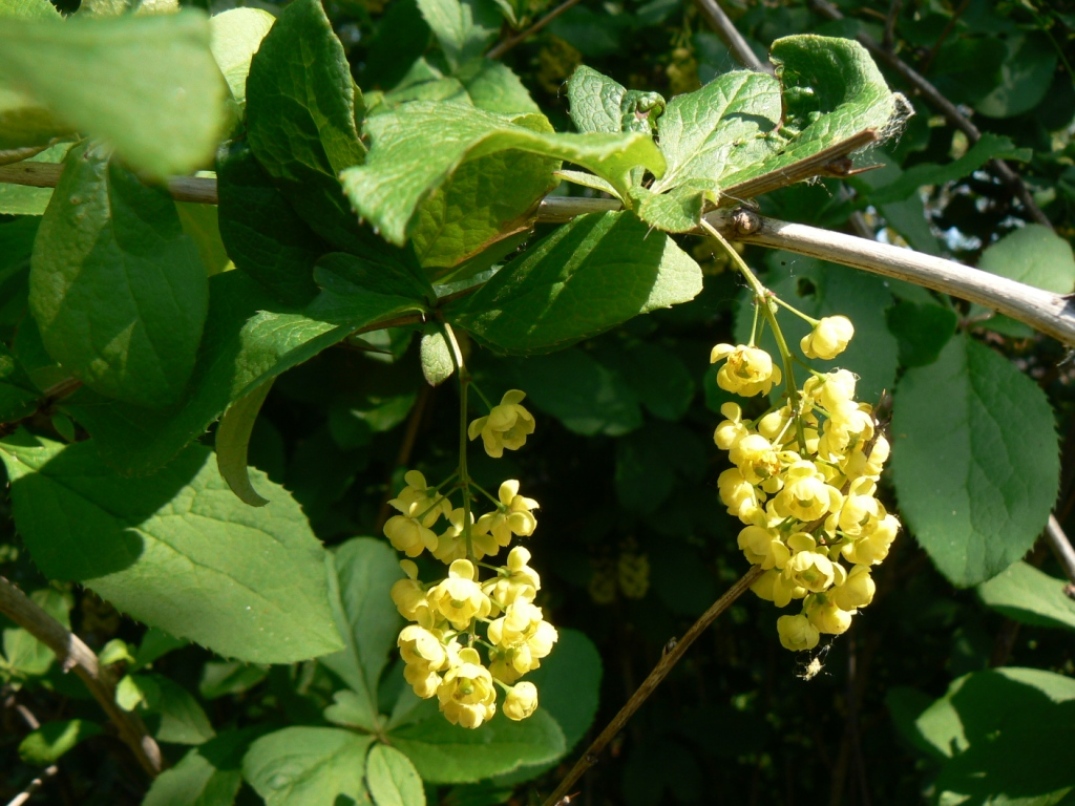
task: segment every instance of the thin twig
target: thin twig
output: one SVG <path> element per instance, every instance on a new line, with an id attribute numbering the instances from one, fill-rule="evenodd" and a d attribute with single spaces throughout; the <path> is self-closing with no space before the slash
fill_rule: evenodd
<path id="1" fill-rule="evenodd" d="M 1075 305 L 1065 297 L 947 260 L 911 250 L 828 230 L 766 218 L 741 209 L 730 219 L 709 220 L 730 238 L 771 248 L 782 249 L 860 269 L 884 276 L 909 282 L 979 304 L 1028 324 L 1035 329 L 1068 345 L 1075 345 Z"/>
<path id="2" fill-rule="evenodd" d="M 981 138 L 981 131 L 927 79 L 866 34 L 860 34 L 855 38 L 877 58 L 898 74 L 917 91 L 947 119 L 949 123 L 965 133 L 972 146 Z M 1038 223 L 1051 228 L 1052 224 L 1034 201 L 1026 185 L 1015 171 L 1004 160 L 994 159 L 989 164 L 994 172 L 1020 201 L 1030 216 Z M 825 0 L 811 0 L 820 14 L 834 20 L 842 19 L 843 15 L 835 6 Z"/>
<path id="3" fill-rule="evenodd" d="M 507 52 L 526 39 L 538 32 L 560 15 L 579 2 L 581 0 L 566 0 L 564 2 L 528 28 L 513 37 L 503 41 L 494 47 L 486 54 L 487 58 L 495 60 L 500 58 Z"/>
<path id="4" fill-rule="evenodd" d="M 23 790 L 8 802 L 7 806 L 21 806 L 29 801 L 37 791 L 41 789 L 47 781 L 58 773 L 59 769 L 58 764 L 51 764 L 25 786 Z M 13 707 L 26 723 L 32 732 L 40 728 L 40 722 L 32 712 L 25 705 L 15 702 L 13 695 L 5 702 L 6 706 Z"/>
<path id="5" fill-rule="evenodd" d="M 159 748 L 136 713 L 125 711 L 115 703 L 115 682 L 108 669 L 100 666 L 96 655 L 75 635 L 24 594 L 19 588 L 0 575 L 0 612 L 35 637 L 55 653 L 65 672 L 74 670 L 116 726 L 121 739 L 128 745 L 144 770 L 153 778 L 161 772 L 162 760 Z"/>
<path id="6" fill-rule="evenodd" d="M 693 624 L 684 636 L 665 654 L 636 691 L 576 763 L 554 792 L 545 800 L 545 806 L 557 806 L 572 790 L 579 778 L 598 762 L 600 754 L 682 657 L 690 646 L 711 624 L 720 615 L 764 573 L 760 566 L 753 566 Z"/>
<path id="7" fill-rule="evenodd" d="M 0 183 L 13 184 L 41 188 L 56 187 L 63 170 L 63 164 L 35 162 L 21 162 L 16 164 L 0 166 Z M 211 204 L 218 204 L 217 179 L 210 177 L 171 177 L 167 182 L 170 195 L 177 201 Z"/>
<path id="8" fill-rule="evenodd" d="M 1065 574 L 1072 584 L 1075 585 L 1075 550 L 1056 517 L 1051 514 L 1045 532 L 1046 541 L 1062 568 Z"/>
<path id="9" fill-rule="evenodd" d="M 697 5 L 728 49 L 742 66 L 752 71 L 774 73 L 773 67 L 760 59 L 754 52 L 716 0 L 696 0 Z"/>

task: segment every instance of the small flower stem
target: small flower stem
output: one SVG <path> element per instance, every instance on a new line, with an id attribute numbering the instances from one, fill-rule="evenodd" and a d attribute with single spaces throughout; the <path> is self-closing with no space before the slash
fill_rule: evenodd
<path id="1" fill-rule="evenodd" d="M 788 303 L 784 300 L 773 294 L 770 298 L 779 305 L 805 321 L 812 326 L 819 324 L 820 320 L 813 318 Z"/>
<path id="2" fill-rule="evenodd" d="M 445 321 L 442 325 L 451 349 L 452 358 L 456 368 L 460 387 L 459 454 L 458 474 L 463 500 L 463 531 L 467 557 L 473 561 L 473 555 L 471 525 L 471 483 L 469 477 L 467 463 L 467 395 L 470 378 L 465 366 L 460 346 L 452 328 Z"/>
<path id="3" fill-rule="evenodd" d="M 503 506 L 499 499 L 492 495 L 480 485 L 474 482 L 471 482 L 472 488 L 476 489 L 486 497 L 499 509 Z"/>
<path id="4" fill-rule="evenodd" d="M 628 701 L 594 741 L 570 771 L 561 781 L 556 790 L 546 800 L 544 806 L 557 806 L 567 794 L 571 792 L 575 784 L 587 770 L 598 762 L 600 754 L 682 657 L 693 642 L 737 599 L 764 573 L 759 566 L 753 566 L 693 624 L 684 636 L 662 658 Z"/>
<path id="5" fill-rule="evenodd" d="M 794 366 L 793 357 L 773 312 L 767 300 L 775 298 L 759 280 L 721 233 L 703 218 L 701 224 L 718 242 L 722 244 L 758 300 L 755 310 L 760 309 L 772 331 L 777 344 L 784 368 L 786 394 L 793 412 L 798 412 L 800 400 L 794 376 Z M 801 451 L 806 451 L 806 439 L 801 417 L 796 414 L 796 432 Z"/>
<path id="6" fill-rule="evenodd" d="M 471 379 L 471 385 L 473 389 L 486 406 L 490 412 L 494 407 L 489 400 L 484 394 L 480 388 L 477 383 L 473 382 L 473 379 Z"/>

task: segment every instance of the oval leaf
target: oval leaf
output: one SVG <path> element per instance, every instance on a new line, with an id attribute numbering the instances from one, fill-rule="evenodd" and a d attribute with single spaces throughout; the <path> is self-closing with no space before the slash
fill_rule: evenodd
<path id="1" fill-rule="evenodd" d="M 308 806 L 312 804 L 367 803 L 363 782 L 367 750 L 374 737 L 336 728 L 290 727 L 264 736 L 253 743 L 243 760 L 243 776 L 269 806 Z"/>
<path id="2" fill-rule="evenodd" d="M 413 765 L 407 757 L 394 748 L 381 744 L 375 744 L 370 751 L 366 764 L 367 784 L 376 806 L 424 806 L 426 802 L 422 781 Z"/>
<path id="3" fill-rule="evenodd" d="M 1037 539 L 1055 502 L 1059 480 L 1058 444 L 1051 409 L 1041 389 L 995 352 L 964 336 L 952 339 L 932 366 L 908 369 L 894 395 L 892 471 L 902 513 L 917 538 L 942 573 L 957 587 L 972 586 L 995 576 L 1024 555 Z"/>
<path id="4" fill-rule="evenodd" d="M 1075 629 L 1075 602 L 1064 593 L 1068 583 L 1064 580 L 1052 577 L 1024 562 L 1018 562 L 997 576 L 979 586 L 978 593 L 984 603 L 1011 619 L 1030 625 Z"/>
<path id="5" fill-rule="evenodd" d="M 271 380 L 236 401 L 228 408 L 220 422 L 215 437 L 217 464 L 221 475 L 235 494 L 246 504 L 257 507 L 267 504 L 268 500 L 259 495 L 250 482 L 247 461 L 249 440 L 260 409 L 272 386 Z"/>

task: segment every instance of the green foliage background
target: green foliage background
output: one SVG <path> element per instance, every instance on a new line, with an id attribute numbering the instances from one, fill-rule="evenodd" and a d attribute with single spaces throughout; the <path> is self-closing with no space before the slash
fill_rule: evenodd
<path id="1" fill-rule="evenodd" d="M 747 567 L 714 489 L 724 461 L 711 442 L 724 395 L 707 363 L 710 346 L 749 334 L 749 299 L 715 242 L 681 232 L 708 197 L 752 177 L 692 167 L 694 151 L 671 134 L 677 118 L 713 113 L 715 137 L 731 136 L 711 97 L 685 95 L 739 66 L 691 2 L 580 3 L 493 62 L 481 54 L 552 9 L 543 0 L 337 0 L 298 0 L 258 51 L 278 6 L 215 17 L 212 52 L 203 14 L 141 15 L 122 0 L 62 3 L 63 23 L 45 2 L 0 5 L 0 149 L 47 145 L 80 129 L 103 139 L 146 178 L 214 168 L 220 205 L 175 204 L 92 143 L 54 145 L 33 160 L 70 163 L 47 211 L 50 191 L 0 184 L 0 450 L 10 485 L 0 499 L 1 570 L 122 674 L 119 701 L 142 714 L 173 768 L 149 787 L 91 699 L 25 631 L 4 622 L 0 670 L 5 692 L 45 724 L 32 733 L 9 706 L 2 713 L 0 798 L 10 799 L 53 760 L 60 765 L 37 801 L 92 803 L 537 803 L 687 626 Z M 879 593 L 848 633 L 821 651 L 822 673 L 805 680 L 806 661 L 779 648 L 772 606 L 746 596 L 690 652 L 581 783 L 583 803 L 1074 803 L 1075 606 L 1040 535 L 1050 510 L 1070 528 L 1072 373 L 1063 348 L 1015 321 L 940 295 L 794 254 L 747 250 L 769 287 L 815 317 L 838 312 L 854 319 L 857 339 L 837 364 L 857 371 L 863 400 L 891 395 L 892 469 L 883 495 L 906 527 L 876 576 Z M 886 6 L 844 0 L 837 22 L 807 3 L 722 3 L 760 57 L 779 38 L 806 33 L 887 41 L 986 132 L 975 145 L 880 64 L 890 88 L 907 93 L 915 112 L 886 142 L 854 158 L 870 172 L 787 187 L 757 199 L 763 214 L 843 230 L 855 212 L 877 236 L 1062 294 L 1075 291 L 1075 89 L 1071 67 L 1075 9 L 1070 3 L 909 2 Z M 462 733 L 408 694 L 392 651 L 400 621 L 386 594 L 400 571 L 379 531 L 406 467 L 439 481 L 456 467 L 458 403 L 452 379 L 436 387 L 436 330 L 420 321 L 436 308 L 469 334 L 467 365 L 490 400 L 521 387 L 540 424 L 524 450 L 496 461 L 473 452 L 470 471 L 487 490 L 513 476 L 543 507 L 530 548 L 561 643 L 536 675 L 544 708 L 531 720 Z M 589 184 L 632 200 L 637 211 L 531 227 L 528 216 L 562 159 L 594 172 Z M 811 147 L 809 106 L 752 75 L 750 100 L 781 119 L 789 142 Z M 616 103 L 571 118 L 566 81 L 581 63 L 617 82 Z M 988 164 L 1000 156 L 1016 169 L 1056 233 L 1035 220 Z M 655 109 L 654 91 L 669 101 L 659 150 L 635 111 Z M 117 74 L 131 90 L 115 108 L 92 101 Z M 639 188 L 640 164 L 655 172 L 668 162 L 665 184 Z M 570 266 L 580 297 L 552 293 Z M 108 33 L 84 34 L 83 16 L 110 19 Z M 487 279 L 496 265 L 505 271 L 468 296 L 438 300 Z M 867 82 L 873 111 L 890 97 Z M 188 92 L 161 93 L 180 73 Z M 177 151 L 156 136 L 173 125 Z M 595 195 L 565 181 L 555 192 Z"/>

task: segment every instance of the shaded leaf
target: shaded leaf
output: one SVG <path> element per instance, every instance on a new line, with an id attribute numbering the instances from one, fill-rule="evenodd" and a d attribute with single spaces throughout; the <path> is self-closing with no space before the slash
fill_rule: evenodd
<path id="1" fill-rule="evenodd" d="M 269 806 L 304 806 L 345 802 L 358 804 L 369 803 L 363 784 L 366 752 L 375 738 L 336 728 L 292 727 L 271 733 L 256 740 L 245 755 L 242 767 L 244 777 Z"/>
<path id="2" fill-rule="evenodd" d="M 256 730 L 226 731 L 196 747 L 192 748 L 175 766 L 162 772 L 153 782 L 143 801 L 143 806 L 230 806 L 234 801 L 242 782 L 242 757 L 249 743 L 256 735 Z"/>
<path id="3" fill-rule="evenodd" d="M 18 746 L 19 757 L 27 764 L 46 766 L 53 764 L 64 754 L 80 742 L 93 736 L 99 735 L 102 731 L 101 727 L 95 723 L 79 719 L 60 721 L 46 722 L 26 736 Z"/>
<path id="4" fill-rule="evenodd" d="M 411 762 L 406 756 L 394 748 L 378 743 L 371 748 L 366 764 L 367 785 L 374 802 L 378 806 L 424 806 L 426 800 L 421 778 Z"/>
<path id="5" fill-rule="evenodd" d="M 1012 565 L 1000 574 L 978 587 L 978 594 L 984 603 L 1007 617 L 1022 623 L 1038 626 L 1075 628 L 1075 601 L 1065 594 L 1068 581 L 1052 577 L 1024 562 L 1019 562 Z"/>
<path id="6" fill-rule="evenodd" d="M 251 506 L 264 506 L 269 501 L 257 493 L 250 481 L 247 463 L 248 448 L 251 434 L 262 405 L 272 386 L 271 380 L 230 405 L 221 420 L 215 436 L 215 445 L 218 469 L 221 476 L 240 500 Z"/>

